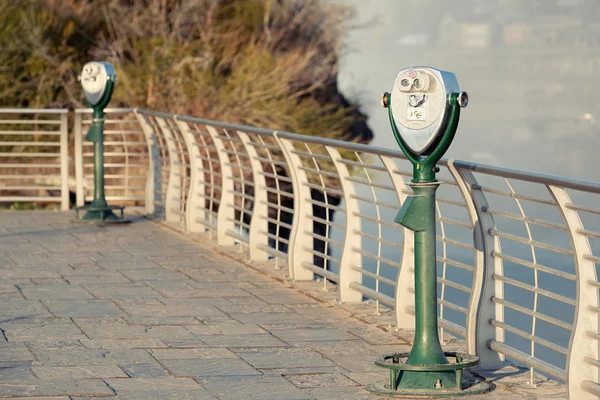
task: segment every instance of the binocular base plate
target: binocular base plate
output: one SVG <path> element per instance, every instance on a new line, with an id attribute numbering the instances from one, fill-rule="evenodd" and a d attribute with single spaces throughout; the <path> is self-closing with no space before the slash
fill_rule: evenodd
<path id="1" fill-rule="evenodd" d="M 124 217 L 124 206 L 107 206 L 103 207 L 85 206 L 83 207 L 75 207 L 76 214 L 76 218 L 73 222 L 84 223 L 109 224 L 118 224 L 129 223 L 132 221 Z M 116 215 L 112 210 L 120 210 L 120 216 Z M 87 211 L 84 215 L 80 217 L 80 211 Z"/>
<path id="2" fill-rule="evenodd" d="M 366 385 L 366 390 L 376 395 L 385 396 L 392 398 L 403 398 L 430 399 L 450 397 L 458 397 L 482 394 L 488 392 L 493 388 L 491 383 L 484 381 L 474 384 L 461 390 L 454 389 L 439 389 L 433 388 L 427 389 L 405 388 L 399 388 L 395 390 L 391 389 L 388 382 L 384 382 Z"/>

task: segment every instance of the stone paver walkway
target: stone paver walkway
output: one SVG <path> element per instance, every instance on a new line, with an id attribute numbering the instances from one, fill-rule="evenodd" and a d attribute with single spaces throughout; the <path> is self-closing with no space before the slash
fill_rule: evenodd
<path id="1" fill-rule="evenodd" d="M 101 227 L 69 223 L 73 215 L 47 212 L 2 212 L 0 216 L 0 398 L 59 400 L 102 398 L 128 400 L 192 400 L 377 399 L 364 390 L 365 383 L 386 380 L 386 373 L 372 364 L 377 355 L 409 349 L 408 341 L 351 316 L 341 309 L 302 294 L 298 290 L 192 241 L 154 222 L 140 218 L 128 225 Z M 507 385 L 480 399 L 510 399 L 561 398 L 559 394 L 538 397 L 534 389 L 526 389 L 520 382 L 508 380 Z"/>

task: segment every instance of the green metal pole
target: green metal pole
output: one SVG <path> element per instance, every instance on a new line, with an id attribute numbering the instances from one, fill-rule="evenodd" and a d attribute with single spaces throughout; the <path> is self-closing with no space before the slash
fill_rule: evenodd
<path id="1" fill-rule="evenodd" d="M 414 183 L 410 185 L 414 194 L 412 203 L 411 212 L 419 221 L 416 225 L 410 222 L 417 222 L 413 219 L 406 222 L 414 229 L 414 256 L 415 312 L 415 336 L 413 346 L 406 363 L 410 365 L 429 364 L 444 365 L 448 363 L 440 344 L 437 319 L 437 281 L 436 258 L 436 227 L 435 194 L 440 182 L 431 182 L 429 183 Z M 429 388 L 434 389 L 436 385 L 444 387 L 454 385 L 456 380 L 455 371 L 440 371 L 428 372 L 404 371 L 400 377 L 400 388 Z"/>
<path id="2" fill-rule="evenodd" d="M 94 107 L 92 125 L 86 138 L 93 142 L 94 150 L 94 198 L 88 210 L 82 219 L 86 220 L 115 220 L 119 219 L 108 206 L 105 195 L 104 155 L 104 113 L 103 108 L 98 107 Z"/>

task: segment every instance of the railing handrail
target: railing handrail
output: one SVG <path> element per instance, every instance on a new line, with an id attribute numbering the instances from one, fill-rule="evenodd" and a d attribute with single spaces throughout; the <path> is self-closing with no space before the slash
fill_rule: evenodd
<path id="1" fill-rule="evenodd" d="M 0 114 L 59 114 L 69 114 L 69 109 L 49 108 L 21 108 L 23 109 L 17 108 L 0 108 Z"/>

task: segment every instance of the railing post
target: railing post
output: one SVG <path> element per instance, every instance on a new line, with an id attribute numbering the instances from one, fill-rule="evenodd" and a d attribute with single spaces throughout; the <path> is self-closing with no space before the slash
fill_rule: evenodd
<path id="1" fill-rule="evenodd" d="M 178 120 L 178 116 L 173 117 L 177 124 L 185 142 L 189 156 L 190 166 L 190 187 L 188 193 L 186 208 L 186 228 L 191 232 L 205 232 L 207 227 L 199 221 L 204 219 L 203 213 L 205 213 L 204 200 L 205 189 L 204 180 L 204 173 L 202 167 L 202 161 L 200 157 L 200 152 L 195 138 L 190 128 L 188 123 Z"/>
<path id="2" fill-rule="evenodd" d="M 250 260 L 257 261 L 268 261 L 269 255 L 261 245 L 268 245 L 268 237 L 266 234 L 268 231 L 268 198 L 266 188 L 266 180 L 263 171 L 262 163 L 258 159 L 258 154 L 248 135 L 241 131 L 237 131 L 238 136 L 244 145 L 252 171 L 254 191 L 254 197 L 252 213 L 249 232 L 249 248 Z"/>
<path id="3" fill-rule="evenodd" d="M 221 170 L 221 194 L 219 203 L 219 207 L 217 215 L 217 241 L 220 246 L 230 246 L 235 244 L 234 238 L 227 234 L 228 231 L 235 231 L 234 212 L 234 197 L 231 193 L 234 191 L 233 172 L 230 164 L 230 160 L 223 142 L 219 137 L 219 132 L 213 127 L 206 124 L 206 128 L 210 135 L 216 149 Z"/>
<path id="4" fill-rule="evenodd" d="M 76 206 L 81 207 L 85 205 L 84 178 L 83 164 L 82 121 L 82 114 L 75 112 L 74 123 L 74 145 L 75 167 L 76 189 Z"/>
<path id="5" fill-rule="evenodd" d="M 554 198 L 566 223 L 570 238 L 573 251 L 576 270 L 576 285 L 577 291 L 575 317 L 569 345 L 568 357 L 566 366 L 567 384 L 567 391 L 569 399 L 578 400 L 597 400 L 598 396 L 581 389 L 585 381 L 590 381 L 596 383 L 600 382 L 599 368 L 593 364 L 599 359 L 599 348 L 598 341 L 589 337 L 588 332 L 599 334 L 599 311 L 598 288 L 589 282 L 597 283 L 596 267 L 594 261 L 587 259 L 592 253 L 591 247 L 588 238 L 581 232 L 585 229 L 577 211 L 571 208 L 572 203 L 566 190 L 560 187 L 548 185 L 548 189 Z M 587 358 L 592 362 L 586 362 Z"/>
<path id="6" fill-rule="evenodd" d="M 161 176 L 160 169 L 161 164 L 160 155 L 156 141 L 156 137 L 151 125 L 147 120 L 145 116 L 141 113 L 139 109 L 134 109 L 133 112 L 139 123 L 144 134 L 148 150 L 148 157 L 149 165 L 147 175 L 145 190 L 145 207 L 146 211 L 149 215 L 153 215 L 157 210 L 155 201 L 158 193 L 158 197 L 160 200 L 161 188 L 161 183 L 159 177 Z"/>
<path id="7" fill-rule="evenodd" d="M 69 165 L 68 142 L 68 111 L 66 110 L 66 112 L 60 115 L 60 149 L 61 171 L 61 211 L 68 211 L 70 207 L 69 200 Z"/>
<path id="8" fill-rule="evenodd" d="M 467 349 L 469 353 L 477 355 L 480 359 L 480 368 L 489 369 L 500 368 L 503 364 L 504 356 L 490 349 L 487 344 L 491 339 L 504 342 L 504 330 L 493 326 L 489 321 L 493 319 L 503 321 L 503 307 L 493 301 L 494 297 L 503 298 L 503 284 L 493 278 L 494 274 L 503 275 L 503 264 L 501 259 L 494 256 L 494 251 L 500 252 L 500 243 L 499 238 L 492 235 L 489 231 L 496 228 L 493 216 L 486 211 L 489 207 L 486 197 L 472 172 L 457 168 L 452 160 L 448 160 L 448 166 L 449 170 L 455 179 L 465 200 L 474 229 L 475 264 L 472 288 L 466 321 L 467 340 Z"/>
<path id="9" fill-rule="evenodd" d="M 361 302 L 363 297 L 362 293 L 350 287 L 350 283 L 354 282 L 358 283 L 362 283 L 362 274 L 359 270 L 362 269 L 362 255 L 354 251 L 362 251 L 362 236 L 357 232 L 361 232 L 361 217 L 354 215 L 360 212 L 359 202 L 356 198 L 356 189 L 354 183 L 349 180 L 350 174 L 346 165 L 341 162 L 341 155 L 337 149 L 326 145 L 325 148 L 330 157 L 338 175 L 343 193 L 346 210 L 346 228 L 344 244 L 340 261 L 339 282 L 340 298 L 341 302 Z"/>
<path id="10" fill-rule="evenodd" d="M 289 168 L 291 174 L 294 200 L 294 211 L 288 253 L 289 274 L 294 280 L 301 281 L 309 281 L 314 279 L 314 273 L 302 266 L 303 263 L 314 264 L 314 255 L 304 249 L 307 248 L 314 249 L 313 237 L 305 232 L 312 232 L 314 228 L 314 223 L 308 216 L 313 216 L 313 207 L 311 201 L 311 194 L 306 173 L 300 167 L 302 162 L 298 154 L 294 154 L 294 148 L 293 144 L 290 140 L 280 137 L 277 132 L 274 132 L 274 137 L 281 149 Z"/>
<path id="11" fill-rule="evenodd" d="M 168 222 L 181 222 L 181 216 L 175 212 L 175 204 L 177 209 L 178 211 L 182 194 L 181 180 L 181 169 L 178 162 L 178 157 L 175 142 L 172 134 L 164 119 L 165 118 L 157 117 L 156 120 L 165 139 L 169 157 L 169 177 L 165 199 L 165 220 Z"/>
<path id="12" fill-rule="evenodd" d="M 413 232 L 408 229 L 403 227 L 403 251 L 401 263 L 401 267 L 398 274 L 395 297 L 396 303 L 396 321 L 398 329 L 405 329 L 410 330 L 415 329 L 414 304 L 414 237 Z M 401 206 L 408 196 L 409 190 L 401 175 L 397 174 L 397 166 L 395 162 L 392 158 L 385 156 L 380 156 L 381 161 L 386 169 L 395 188 L 398 198 L 399 206 Z M 409 312 L 413 309 L 413 313 Z"/>

